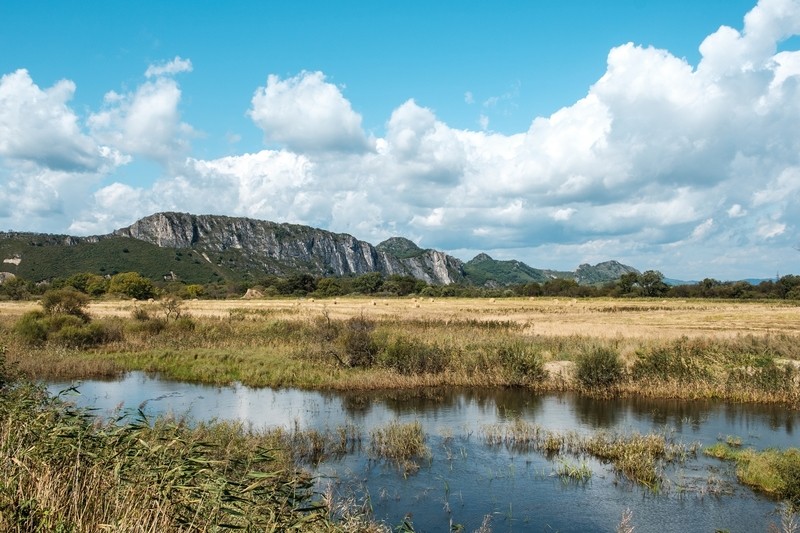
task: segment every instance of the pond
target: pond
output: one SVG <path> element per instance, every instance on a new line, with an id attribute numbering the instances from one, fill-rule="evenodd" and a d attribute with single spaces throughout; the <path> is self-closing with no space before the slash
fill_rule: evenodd
<path id="1" fill-rule="evenodd" d="M 488 516 L 492 531 L 614 531 L 625 509 L 631 509 L 636 531 L 766 531 L 770 523 L 777 523 L 777 503 L 736 483 L 733 465 L 699 454 L 664 470 L 665 481 L 656 493 L 615 474 L 613 466 L 589 457 L 547 457 L 541 453 L 488 443 L 484 436 L 488 427 L 508 427 L 520 419 L 548 430 L 589 436 L 604 431 L 623 434 L 659 432 L 680 443 L 708 446 L 732 436 L 741 439 L 743 446 L 758 448 L 798 446 L 799 413 L 775 406 L 676 401 L 633 398 L 602 400 L 571 394 L 536 395 L 521 389 L 458 389 L 371 393 L 336 393 L 293 390 L 254 389 L 238 385 L 218 387 L 167 381 L 133 371 L 117 382 L 49 383 L 49 391 L 56 393 L 76 384 L 80 394 L 67 397 L 79 405 L 95 408 L 100 416 L 142 408 L 147 414 L 171 414 L 197 420 L 241 420 L 257 428 L 275 427 L 329 430 L 351 423 L 363 435 L 364 449 L 321 463 L 313 471 L 319 478 L 319 490 L 329 487 L 338 498 L 352 498 L 371 507 L 376 518 L 397 527 L 408 515 L 417 531 L 448 531 L 452 527 L 474 532 Z M 421 423 L 432 457 L 421 462 L 418 472 L 405 473 L 393 464 L 371 458 L 366 452 L 370 431 L 392 421 Z M 565 463 L 591 468 L 592 476 L 586 481 L 565 481 L 554 473 Z"/>

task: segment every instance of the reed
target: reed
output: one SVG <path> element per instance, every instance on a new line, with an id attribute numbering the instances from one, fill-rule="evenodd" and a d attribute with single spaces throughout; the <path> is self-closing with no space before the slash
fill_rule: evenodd
<path id="1" fill-rule="evenodd" d="M 632 481 L 655 491 L 659 491 L 663 477 L 663 469 L 667 464 L 684 462 L 690 455 L 696 454 L 699 444 L 687 445 L 673 442 L 663 434 L 653 433 L 644 435 L 636 433 L 625 435 L 600 432 L 591 436 L 585 436 L 572 432 L 561 433 L 547 430 L 537 425 L 520 420 L 516 420 L 510 424 L 486 425 L 480 431 L 485 443 L 491 446 L 504 446 L 508 449 L 522 453 L 534 451 L 552 457 L 568 454 L 575 456 L 589 455 L 613 465 L 615 471 Z"/>
<path id="2" fill-rule="evenodd" d="M 87 411 L 76 409 L 31 383 L 17 380 L 0 363 L 0 480 L 0 530 L 12 532 L 57 531 L 132 531 L 136 532 L 246 530 L 378 531 L 382 529 L 366 520 L 338 523 L 313 491 L 313 480 L 295 466 L 292 456 L 304 448 L 297 444 L 302 439 L 313 443 L 320 435 L 308 432 L 288 438 L 280 432 L 261 432 L 237 423 L 189 423 L 182 419 L 161 418 L 150 420 L 141 413 L 105 422 L 97 420 Z M 348 443 L 354 431 L 347 429 L 328 440 Z"/>
<path id="3" fill-rule="evenodd" d="M 786 501 L 796 513 L 800 508 L 800 448 L 789 448 L 784 450 L 772 449 L 757 451 L 751 448 L 744 449 L 721 442 L 704 450 L 707 455 L 720 459 L 735 462 L 736 466 L 736 474 L 739 481 L 761 492 Z"/>
<path id="4" fill-rule="evenodd" d="M 410 423 L 391 422 L 384 426 L 373 429 L 370 433 L 370 453 L 373 457 L 392 461 L 405 475 L 416 472 L 419 468 L 419 461 L 431 459 L 431 451 L 426 443 L 426 437 L 418 420 Z"/>

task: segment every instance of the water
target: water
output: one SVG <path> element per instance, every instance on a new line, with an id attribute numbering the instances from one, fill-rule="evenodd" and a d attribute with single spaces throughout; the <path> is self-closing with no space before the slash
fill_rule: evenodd
<path id="1" fill-rule="evenodd" d="M 572 394 L 533 395 L 522 390 L 448 390 L 378 393 L 329 393 L 292 390 L 254 389 L 238 385 L 218 387 L 166 381 L 134 371 L 118 382 L 87 381 L 77 385 L 81 395 L 69 397 L 80 405 L 94 407 L 100 416 L 141 408 L 149 414 L 169 413 L 197 420 L 241 420 L 259 428 L 276 427 L 327 430 L 349 423 L 359 427 L 366 443 L 371 429 L 394 420 L 402 422 L 420 421 L 428 439 L 433 459 L 422 463 L 419 472 L 405 476 L 393 465 L 371 459 L 363 452 L 324 462 L 316 471 L 321 491 L 329 484 L 337 495 L 368 502 L 377 518 L 395 527 L 409 514 L 417 531 L 448 531 L 452 525 L 463 525 L 465 531 L 474 531 L 489 514 L 492 531 L 613 531 L 625 509 L 632 509 L 636 531 L 766 531 L 775 518 L 776 502 L 736 484 L 732 465 L 700 455 L 666 471 L 668 481 L 657 495 L 615 475 L 611 466 L 592 459 L 564 457 L 571 465 L 587 464 L 594 474 L 586 484 L 565 483 L 552 474 L 560 463 L 533 452 L 525 453 L 487 445 L 480 434 L 487 425 L 509 423 L 519 418 L 551 430 L 590 434 L 602 430 L 626 433 L 667 432 L 677 441 L 707 446 L 733 435 L 742 439 L 743 445 L 758 448 L 798 446 L 799 413 L 773 406 L 639 399 L 599 400 Z M 73 384 L 52 382 L 48 389 L 57 393 Z"/>

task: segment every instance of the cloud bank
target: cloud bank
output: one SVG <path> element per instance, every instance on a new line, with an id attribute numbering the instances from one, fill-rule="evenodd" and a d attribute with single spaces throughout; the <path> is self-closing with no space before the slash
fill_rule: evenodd
<path id="1" fill-rule="evenodd" d="M 24 69 L 1 77 L 0 85 L 0 203 L 0 224 L 20 229 L 100 233 L 161 209 L 236 215 L 309 224 L 376 241 L 398 234 L 466 258 L 485 250 L 500 258 L 518 257 L 532 265 L 573 269 L 580 263 L 616 258 L 643 269 L 657 268 L 674 277 L 738 277 L 774 272 L 776 265 L 797 265 L 800 183 L 800 51 L 778 51 L 780 42 L 800 32 L 799 0 L 763 0 L 745 16 L 742 31 L 723 26 L 700 43 L 701 61 L 694 66 L 664 50 L 627 43 L 609 51 L 606 71 L 579 101 L 546 117 L 533 117 L 528 130 L 510 135 L 451 128 L 433 110 L 411 98 L 392 111 L 380 138 L 362 128 L 362 118 L 342 91 L 321 72 L 302 72 L 287 79 L 272 75 L 254 92 L 247 115 L 264 132 L 264 150 L 205 161 L 191 156 L 193 129 L 179 118 L 181 91 L 172 74 L 191 71 L 191 62 L 180 58 L 148 68 L 141 86 L 127 93 L 108 92 L 102 107 L 82 122 L 68 104 L 76 86 L 66 79 L 42 90 Z M 136 187 L 113 180 L 116 168 L 141 158 L 157 162 L 165 171 L 152 185 Z"/>

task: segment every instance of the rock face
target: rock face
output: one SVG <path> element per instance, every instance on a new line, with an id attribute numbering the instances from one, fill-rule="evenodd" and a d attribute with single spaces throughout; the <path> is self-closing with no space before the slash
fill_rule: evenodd
<path id="1" fill-rule="evenodd" d="M 638 270 L 613 260 L 611 261 L 601 262 L 594 266 L 587 264 L 583 264 L 579 266 L 575 273 L 575 278 L 578 283 L 586 285 L 599 283 L 603 283 L 618 280 L 623 274 L 630 273 L 640 274 Z"/>
<path id="2" fill-rule="evenodd" d="M 114 235 L 138 239 L 163 247 L 180 249 L 187 248 L 196 249 L 208 257 L 217 252 L 236 250 L 240 252 L 245 266 L 280 275 L 299 272 L 328 276 L 343 276 L 377 272 L 386 275 L 409 275 L 432 284 L 447 284 L 463 281 L 463 262 L 442 252 L 420 249 L 409 240 L 397 238 L 388 240 L 377 247 L 347 234 L 339 234 L 300 225 L 283 224 L 246 218 L 166 212 L 154 214 L 139 220 L 130 226 L 115 231 Z"/>

